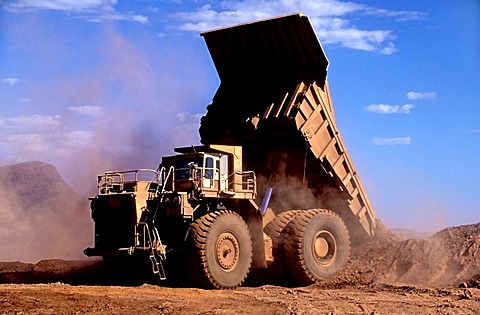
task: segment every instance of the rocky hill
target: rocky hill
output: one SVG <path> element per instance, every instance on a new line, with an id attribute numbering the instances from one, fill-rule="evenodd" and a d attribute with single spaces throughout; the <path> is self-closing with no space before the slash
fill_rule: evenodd
<path id="1" fill-rule="evenodd" d="M 84 258 L 82 250 L 92 242 L 93 229 L 87 200 L 78 196 L 75 192 L 61 177 L 54 166 L 43 162 L 34 161 L 0 167 L 0 240 L 0 261 L 13 261 L 34 262 L 47 258 L 56 258 L 73 259 Z"/>
<path id="2" fill-rule="evenodd" d="M 323 285 L 330 286 L 383 284 L 402 285 L 419 285 L 429 287 L 457 286 L 462 285 L 469 287 L 478 287 L 478 281 L 480 274 L 480 223 L 450 227 L 436 233 L 425 239 L 406 239 L 393 233 L 381 224 L 374 239 L 353 249 L 351 258 L 345 269 L 326 281 Z"/>

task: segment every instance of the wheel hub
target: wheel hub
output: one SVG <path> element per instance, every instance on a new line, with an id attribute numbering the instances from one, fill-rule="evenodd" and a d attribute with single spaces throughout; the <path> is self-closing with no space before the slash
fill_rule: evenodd
<path id="1" fill-rule="evenodd" d="M 220 235 L 218 239 L 216 249 L 217 247 L 217 260 L 222 269 L 228 271 L 234 269 L 238 262 L 239 254 L 239 246 L 238 242 L 236 238 L 233 234 L 228 232 L 225 232 Z"/>
<path id="2" fill-rule="evenodd" d="M 315 255 L 318 257 L 324 257 L 327 255 L 329 247 L 328 248 L 328 243 L 324 238 L 320 237 L 319 237 L 315 239 L 314 247 Z"/>
<path id="3" fill-rule="evenodd" d="M 337 247 L 335 238 L 329 231 L 324 230 L 317 232 L 313 240 L 312 249 L 313 247 L 313 253 L 316 260 L 320 265 L 327 266 L 334 262 L 337 252 Z"/>

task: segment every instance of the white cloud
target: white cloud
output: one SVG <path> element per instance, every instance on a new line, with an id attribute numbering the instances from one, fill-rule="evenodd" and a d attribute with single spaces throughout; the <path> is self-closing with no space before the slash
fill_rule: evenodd
<path id="1" fill-rule="evenodd" d="M 61 116 L 57 115 L 48 116 L 38 115 L 28 115 L 30 116 L 24 115 L 26 116 L 21 116 L 5 119 L 4 122 L 7 127 L 20 127 L 24 128 L 47 127 L 53 127 L 61 125 Z"/>
<path id="2" fill-rule="evenodd" d="M 396 52 L 397 50 L 393 43 L 388 43 L 385 47 L 380 50 L 381 54 L 386 55 L 390 55 Z"/>
<path id="3" fill-rule="evenodd" d="M 148 17 L 141 15 L 134 14 L 130 14 L 128 15 L 124 15 L 125 19 L 131 21 L 142 23 L 148 23 Z"/>
<path id="4" fill-rule="evenodd" d="M 55 10 L 83 14 L 83 17 L 90 21 L 97 22 L 101 22 L 105 20 L 120 20 L 137 22 L 142 23 L 148 23 L 148 17 L 129 12 L 123 13 L 116 11 L 115 7 L 119 1 L 115 0 L 16 0 L 4 6 L 5 9 L 12 12 L 28 12 L 36 10 Z"/>
<path id="5" fill-rule="evenodd" d="M 23 115 L 21 116 L 5 118 L 0 117 L 0 126 L 3 128 L 0 131 L 0 137 L 5 137 L 9 135 L 15 135 L 32 134 L 36 133 L 40 134 L 54 132 L 59 132 L 61 128 L 62 122 L 61 116 L 57 115 Z"/>
<path id="6" fill-rule="evenodd" d="M 11 86 L 16 85 L 19 81 L 19 79 L 17 78 L 9 77 L 11 78 L 7 78 L 3 79 L 3 82 Z"/>
<path id="7" fill-rule="evenodd" d="M 414 105 L 410 104 L 406 104 L 402 106 L 397 105 L 377 104 L 373 104 L 364 108 L 366 111 L 384 114 L 409 114 L 412 108 L 413 110 L 414 106 Z"/>
<path id="8" fill-rule="evenodd" d="M 94 22 L 102 22 L 106 20 L 119 20 L 136 22 L 140 23 L 145 24 L 149 22 L 148 17 L 140 15 L 132 14 L 128 13 L 126 14 L 114 13 L 112 14 L 105 14 L 88 18 L 89 21 Z"/>
<path id="9" fill-rule="evenodd" d="M 117 0 L 16 0 L 18 1 L 13 1 L 6 6 L 7 9 L 14 11 L 24 11 L 38 9 L 44 9 L 66 11 L 74 11 L 78 12 L 92 10 L 113 10 L 113 6 L 117 4 Z"/>
<path id="10" fill-rule="evenodd" d="M 330 17 L 340 16 L 361 10 L 365 6 L 358 4 L 333 0 L 308 0 L 284 1 L 280 0 L 266 1 L 247 0 L 245 1 L 222 1 L 219 5 L 211 4 L 205 5 L 199 8 L 195 11 L 187 12 L 180 12 L 172 15 L 183 23 L 178 28 L 182 30 L 199 32 L 220 27 L 283 15 L 298 12 L 304 12 L 313 18 Z"/>
<path id="11" fill-rule="evenodd" d="M 337 44 L 344 47 L 354 49 L 368 51 L 379 51 L 385 54 L 390 54 L 396 51 L 393 42 L 388 42 L 385 47 L 382 46 L 385 42 L 394 39 L 393 33 L 391 31 L 379 30 L 367 31 L 348 26 L 347 21 L 336 18 L 324 18 L 322 19 L 316 19 L 312 20 L 313 26 L 317 29 L 317 33 L 320 39 L 323 44 Z"/>
<path id="12" fill-rule="evenodd" d="M 406 94 L 408 99 L 411 100 L 419 100 L 428 99 L 432 99 L 436 98 L 437 93 L 435 92 L 415 92 L 411 91 Z"/>
<path id="13" fill-rule="evenodd" d="M 347 17 L 358 18 L 362 15 L 372 15 L 400 20 L 406 20 L 419 19 L 423 17 L 423 13 L 415 11 L 395 11 L 373 8 L 361 4 L 336 0 L 299 0 L 289 1 L 281 0 L 265 1 L 247 0 L 245 1 L 222 1 L 217 4 L 205 5 L 194 11 L 177 13 L 172 16 L 181 23 L 176 28 L 185 31 L 192 31 L 199 32 L 231 25 L 298 12 L 303 12 L 309 16 L 323 44 L 336 44 L 348 48 L 369 51 L 375 51 L 387 55 L 392 54 L 397 51 L 392 41 L 396 38 L 391 30 L 363 30 L 351 25 Z"/>
<path id="14" fill-rule="evenodd" d="M 74 152 L 82 151 L 92 141 L 93 133 L 89 131 L 78 130 L 62 132 L 60 128 L 53 131 L 43 130 L 36 132 L 29 132 L 14 134 L 2 134 L 0 131 L 0 149 L 2 153 L 0 161 L 4 163 L 12 163 L 30 160 L 49 160 L 66 161 L 70 160 L 75 156 Z"/>
<path id="15" fill-rule="evenodd" d="M 72 106 L 68 108 L 68 110 L 84 115 L 96 116 L 100 116 L 102 114 L 103 110 L 103 108 L 99 106 Z"/>
<path id="16" fill-rule="evenodd" d="M 71 129 L 73 121 L 66 121 L 59 115 L 23 115 L 14 117 L 0 117 L 0 160 L 8 161 L 9 163 L 33 159 L 38 160 L 42 160 L 71 159 L 73 152 L 80 150 L 93 140 L 93 132 Z M 94 106 L 80 106 L 68 108 L 71 110 L 86 115 L 96 115 L 101 112 L 102 108 Z"/>
<path id="17" fill-rule="evenodd" d="M 371 143 L 375 145 L 407 145 L 411 144 L 412 140 L 410 137 L 397 137 L 395 138 L 375 138 L 371 140 Z"/>
<path id="18" fill-rule="evenodd" d="M 426 18 L 426 13 L 418 11 L 396 11 L 384 9 L 374 8 L 367 8 L 365 11 L 366 14 L 377 16 L 382 16 L 387 17 L 394 18 L 395 21 L 402 22 L 416 20 L 421 20 Z"/>
<path id="19" fill-rule="evenodd" d="M 5 143 L 6 142 L 13 143 L 19 145 L 28 145 L 34 148 L 38 148 L 33 151 L 40 151 L 42 146 L 44 143 L 43 137 L 39 134 L 33 133 L 28 133 L 26 134 L 16 134 L 10 135 L 4 138 Z"/>

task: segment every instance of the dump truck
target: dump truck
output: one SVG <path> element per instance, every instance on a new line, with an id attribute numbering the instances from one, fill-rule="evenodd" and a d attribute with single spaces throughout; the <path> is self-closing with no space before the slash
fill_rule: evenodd
<path id="1" fill-rule="evenodd" d="M 308 17 L 301 12 L 289 15 L 208 31 L 202 34 L 220 79 L 220 84 L 200 123 L 199 130 L 201 145 L 177 148 L 175 155 L 163 157 L 158 169 L 106 172 L 98 177 L 98 194 L 91 198 L 92 217 L 95 224 L 95 247 L 85 249 L 85 255 L 102 257 L 142 255 L 150 262 L 152 272 L 164 280 L 179 270 L 200 286 L 207 288 L 232 289 L 242 285 L 252 270 L 268 269 L 288 276 L 301 285 L 322 281 L 338 272 L 348 261 L 351 247 L 364 241 L 375 234 L 375 214 L 336 125 L 327 77 L 328 60 Z M 149 173 L 151 178 L 141 179 L 139 173 Z"/>

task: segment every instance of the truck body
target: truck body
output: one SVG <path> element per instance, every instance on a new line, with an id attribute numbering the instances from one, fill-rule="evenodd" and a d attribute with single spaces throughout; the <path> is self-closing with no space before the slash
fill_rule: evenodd
<path id="1" fill-rule="evenodd" d="M 108 172 L 98 177 L 98 194 L 91 199 L 92 216 L 95 223 L 95 247 L 84 250 L 87 256 L 143 255 L 149 258 L 154 273 L 165 279 L 170 271 L 163 267 L 167 261 L 174 261 L 174 268 L 186 270 L 190 278 L 203 287 L 229 289 L 242 285 L 252 268 L 268 268 L 291 276 L 302 285 L 328 278 L 342 268 L 349 258 L 350 247 L 375 234 L 375 218 L 373 210 L 336 125 L 327 79 L 328 60 L 308 18 L 299 13 L 202 33 L 222 82 L 201 121 L 199 129 L 202 145 L 174 149 L 179 154 L 163 157 L 158 170 L 137 170 L 126 172 Z M 147 171 L 152 177 L 148 180 L 140 180 L 137 175 Z M 126 173 L 134 178 L 129 180 L 125 179 Z"/>

